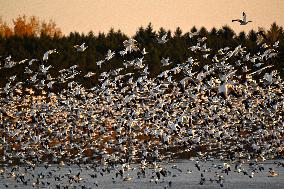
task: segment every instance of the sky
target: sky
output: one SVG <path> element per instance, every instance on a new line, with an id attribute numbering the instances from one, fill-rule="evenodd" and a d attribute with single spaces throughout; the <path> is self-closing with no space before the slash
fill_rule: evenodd
<path id="1" fill-rule="evenodd" d="M 182 31 L 187 32 L 194 26 L 198 28 L 204 26 L 209 30 L 213 27 L 219 28 L 224 25 L 228 25 L 237 32 L 243 31 L 247 32 L 252 29 L 257 30 L 259 26 L 268 29 L 275 20 L 278 25 L 284 26 L 284 0 L 0 0 L 0 17 L 11 26 L 12 20 L 21 15 L 32 16 L 36 16 L 41 20 L 49 21 L 51 19 L 59 26 L 65 35 L 73 31 L 87 33 L 92 30 L 94 33 L 103 32 L 107 32 L 111 28 L 118 29 L 130 36 L 134 35 L 138 28 L 142 26 L 146 27 L 151 22 L 156 31 L 161 27 L 174 31 L 177 26 L 181 27 Z M 232 23 L 232 19 L 242 18 L 242 11 L 246 12 L 248 20 L 254 21 L 242 27 L 236 22 Z"/>

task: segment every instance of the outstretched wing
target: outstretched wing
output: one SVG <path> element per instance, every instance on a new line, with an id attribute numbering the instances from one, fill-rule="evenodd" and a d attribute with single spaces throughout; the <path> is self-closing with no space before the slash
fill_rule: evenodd
<path id="1" fill-rule="evenodd" d="M 163 35 L 162 38 L 163 42 L 165 39 L 166 41 L 167 33 Z"/>
<path id="2" fill-rule="evenodd" d="M 244 11 L 243 14 L 243 21 L 246 22 L 246 15 Z"/>
<path id="3" fill-rule="evenodd" d="M 248 75 L 248 76 L 261 73 L 264 69 L 272 67 L 271 65 L 264 67 L 260 69 L 249 74 Z"/>
<path id="4" fill-rule="evenodd" d="M 236 20 L 232 20 L 232 22 L 238 21 L 239 22 L 242 20 L 238 19 L 234 19 Z"/>

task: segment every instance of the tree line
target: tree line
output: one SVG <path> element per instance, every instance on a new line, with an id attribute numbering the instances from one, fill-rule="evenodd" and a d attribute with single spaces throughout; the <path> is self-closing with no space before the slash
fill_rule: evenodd
<path id="1" fill-rule="evenodd" d="M 13 21 L 13 27 L 10 27 L 0 19 L 0 61 L 2 68 L 6 57 L 11 56 L 13 61 L 20 61 L 24 59 L 31 59 L 35 58 L 41 60 L 44 53 L 50 49 L 56 49 L 60 53 L 50 57 L 46 64 L 50 64 L 54 67 L 51 71 L 56 75 L 58 70 L 69 67 L 73 65 L 78 65 L 82 73 L 86 73 L 90 71 L 97 73 L 94 77 L 90 78 L 79 77 L 78 80 L 87 86 L 91 86 L 97 83 L 99 78 L 99 74 L 105 71 L 116 68 L 123 67 L 123 61 L 132 60 L 143 55 L 139 52 L 128 54 L 124 57 L 120 56 L 118 52 L 124 49 L 123 41 L 130 38 L 120 30 L 111 29 L 106 33 L 101 32 L 95 35 L 92 31 L 86 34 L 77 32 L 72 32 L 67 35 L 63 35 L 59 27 L 52 21 L 46 22 L 34 17 L 20 16 Z M 169 57 L 174 65 L 183 63 L 191 56 L 200 60 L 201 65 L 210 64 L 212 57 L 206 59 L 202 59 L 202 55 L 197 53 L 193 53 L 187 48 L 197 43 L 197 37 L 191 38 L 189 34 L 193 32 L 198 32 L 200 37 L 206 37 L 207 47 L 212 49 L 212 56 L 221 48 L 228 47 L 233 48 L 240 45 L 245 46 L 247 51 L 255 53 L 261 49 L 259 43 L 265 43 L 268 45 L 272 45 L 279 40 L 279 56 L 272 62 L 283 78 L 284 58 L 284 33 L 283 28 L 272 22 L 270 29 L 266 30 L 260 27 L 258 31 L 252 30 L 247 33 L 243 32 L 235 33 L 229 26 L 225 26 L 208 30 L 204 27 L 197 29 L 194 25 L 191 30 L 187 32 L 183 32 L 178 26 L 175 31 L 167 30 L 162 27 L 157 31 L 153 30 L 153 26 L 150 22 L 147 27 L 139 27 L 133 38 L 136 40 L 140 49 L 145 48 L 148 53 L 144 56 L 145 63 L 149 68 L 150 76 L 154 78 L 163 68 L 160 61 L 164 57 Z M 0 84 L 0 88 L 5 83 L 5 79 L 12 74 L 17 74 L 25 80 L 24 71 L 25 65 L 20 64 L 8 70 L 4 69 L 0 70 L 1 79 Z M 100 68 L 97 66 L 96 62 L 105 58 L 108 48 L 116 52 L 116 56 Z M 81 44 L 85 42 L 88 47 L 84 52 L 76 52 L 74 45 Z M 164 44 L 158 44 L 156 38 L 162 36 L 167 33 L 168 42 Z M 138 72 L 130 68 L 126 71 L 133 72 Z M 259 35 L 260 30 L 266 37 Z"/>

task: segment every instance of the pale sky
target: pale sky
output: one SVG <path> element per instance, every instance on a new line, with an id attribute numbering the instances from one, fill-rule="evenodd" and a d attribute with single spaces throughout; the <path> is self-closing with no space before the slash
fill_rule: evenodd
<path id="1" fill-rule="evenodd" d="M 103 32 L 107 32 L 112 26 L 115 30 L 120 29 L 125 33 L 132 37 L 140 26 L 147 26 L 150 21 L 156 30 L 162 27 L 173 30 L 178 26 L 185 32 L 190 30 L 194 25 L 198 28 L 204 26 L 209 30 L 214 26 L 218 28 L 226 24 L 230 26 L 237 32 L 242 30 L 247 31 L 260 27 L 269 28 L 274 21 L 279 25 L 284 26 L 284 0 L 0 0 L 0 17 L 10 25 L 13 24 L 11 20 L 19 15 L 36 16 L 43 20 L 47 21 L 50 19 L 54 20 L 57 26 L 61 28 L 64 34 L 74 31 L 88 33 L 91 29 L 94 33 Z M 245 26 L 241 26 L 236 22 L 232 23 L 231 20 L 241 18 L 243 11 L 246 12 L 248 20 L 254 21 Z"/>

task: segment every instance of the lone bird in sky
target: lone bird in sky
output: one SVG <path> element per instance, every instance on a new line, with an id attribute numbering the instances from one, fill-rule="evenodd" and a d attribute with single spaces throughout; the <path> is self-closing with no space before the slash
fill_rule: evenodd
<path id="1" fill-rule="evenodd" d="M 249 23 L 249 22 L 253 22 L 251 21 L 247 21 L 246 15 L 244 11 L 243 13 L 243 17 L 241 21 L 241 19 L 236 19 L 231 21 L 233 22 L 237 21 L 241 24 L 239 25 L 245 25 Z"/>

